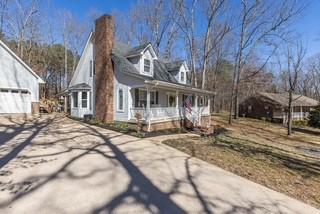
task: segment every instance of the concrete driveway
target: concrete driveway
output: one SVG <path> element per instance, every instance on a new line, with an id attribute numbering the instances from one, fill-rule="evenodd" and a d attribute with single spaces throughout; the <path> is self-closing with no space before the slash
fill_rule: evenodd
<path id="1" fill-rule="evenodd" d="M 7 213 L 309 213 L 320 213 L 315 208 L 230 173 L 161 144 L 155 139 L 140 139 L 115 132 L 77 122 L 58 115 L 53 115 L 28 120 L 20 118 L 6 119 L 0 117 L 0 213 Z"/>

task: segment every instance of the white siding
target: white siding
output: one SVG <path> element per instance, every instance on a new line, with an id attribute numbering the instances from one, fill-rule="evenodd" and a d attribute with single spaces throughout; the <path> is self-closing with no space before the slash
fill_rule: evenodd
<path id="1" fill-rule="evenodd" d="M 144 75 L 151 76 L 153 76 L 153 58 L 150 50 L 148 49 L 150 48 L 146 49 L 141 58 L 140 63 L 140 73 Z M 150 60 L 151 69 L 150 67 L 150 73 L 144 72 L 144 59 L 146 59 Z"/>
<path id="2" fill-rule="evenodd" d="M 86 46 L 80 59 L 74 74 L 70 83 L 70 87 L 77 84 L 84 83 L 85 83 L 93 87 L 93 74 L 91 78 L 90 75 L 90 62 L 91 60 L 94 65 L 93 56 L 93 44 L 90 37 Z"/>
<path id="3" fill-rule="evenodd" d="M 0 88 L 19 89 L 24 89 L 28 90 L 31 94 L 30 99 L 31 102 L 39 102 L 39 80 L 24 66 L 4 48 L 0 45 Z M 14 105 L 12 102 L 12 108 Z"/>
<path id="4" fill-rule="evenodd" d="M 187 80 L 186 82 L 187 76 L 187 72 L 189 71 L 187 71 L 185 63 L 180 67 L 179 73 L 176 75 L 176 77 L 178 81 L 179 82 L 183 84 L 186 84 Z M 184 79 L 185 80 L 181 81 L 181 75 L 182 71 L 184 74 Z"/>
<path id="5" fill-rule="evenodd" d="M 95 95 L 94 91 L 95 87 L 94 74 L 94 59 L 93 55 L 94 49 L 94 45 L 90 35 L 87 42 L 76 69 L 71 81 L 69 87 L 71 87 L 78 84 L 84 83 L 88 84 L 91 88 L 91 89 L 88 93 L 88 98 L 91 103 L 91 111 L 89 108 L 90 104 L 89 102 L 88 108 L 81 108 L 81 106 L 76 107 L 78 108 L 71 107 L 71 116 L 78 117 L 83 117 L 84 114 L 94 114 L 95 112 Z M 90 65 L 92 63 L 92 74 L 90 77 Z M 90 91 L 92 95 L 91 99 L 90 97 Z"/>
<path id="6" fill-rule="evenodd" d="M 134 77 L 130 76 L 119 71 L 117 67 L 115 65 L 115 69 L 114 90 L 114 114 L 115 112 L 114 119 L 117 121 L 128 121 L 130 117 L 130 108 L 132 107 L 133 99 L 132 101 L 133 96 L 131 94 L 131 89 L 140 86 L 144 84 L 144 80 Z M 124 110 L 120 112 L 121 111 L 117 111 L 117 105 L 118 93 L 117 93 L 119 88 L 123 89 L 124 103 Z"/>

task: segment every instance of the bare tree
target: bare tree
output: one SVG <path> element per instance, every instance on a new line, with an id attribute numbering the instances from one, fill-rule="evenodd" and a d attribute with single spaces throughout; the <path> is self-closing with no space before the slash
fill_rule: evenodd
<path id="1" fill-rule="evenodd" d="M 302 65 L 305 54 L 305 50 L 302 45 L 301 43 L 295 45 L 293 48 L 291 44 L 287 44 L 287 48 L 285 55 L 285 59 L 286 67 L 284 71 L 282 71 L 286 79 L 286 83 L 288 95 L 288 119 L 287 130 L 287 134 L 290 135 L 292 134 L 292 122 L 293 104 L 292 106 L 293 101 L 298 98 L 293 98 L 293 93 L 297 90 L 299 77 L 302 72 Z"/>
<path id="2" fill-rule="evenodd" d="M 304 1 L 292 0 L 266 1 L 268 0 L 241 0 L 241 14 L 239 20 L 239 30 L 235 34 L 238 38 L 235 56 L 234 70 L 232 90 L 232 94 L 230 102 L 230 108 L 229 123 L 232 124 L 232 113 L 234 109 L 234 118 L 237 119 L 239 111 L 239 86 L 241 81 L 241 77 L 244 65 L 247 63 L 247 59 L 259 48 L 271 49 L 270 54 L 262 61 L 259 69 L 254 74 L 259 73 L 265 66 L 271 57 L 275 52 L 277 45 L 288 33 L 286 28 L 294 18 L 301 14 L 305 6 Z"/>
<path id="3" fill-rule="evenodd" d="M 2 38 L 4 34 L 3 35 L 4 21 L 7 16 L 7 9 L 9 0 L 0 0 L 0 39 Z"/>
<path id="4" fill-rule="evenodd" d="M 196 57 L 197 53 L 196 40 L 195 29 L 196 31 L 196 9 L 198 2 L 197 0 L 193 0 L 190 2 L 185 1 L 187 0 L 175 0 L 175 11 L 177 12 L 178 18 L 176 22 L 184 36 L 187 48 L 187 51 L 189 54 L 191 69 L 191 81 L 193 86 L 197 87 L 196 66 Z"/>
<path id="5" fill-rule="evenodd" d="M 23 43 L 29 40 L 29 42 L 34 41 L 34 36 L 36 35 L 37 27 L 39 23 L 39 17 L 37 17 L 39 10 L 39 0 L 26 1 L 16 0 L 13 9 L 12 16 L 9 16 L 7 20 L 8 24 L 8 30 L 11 35 L 17 42 L 18 55 L 22 58 L 24 58 L 25 44 Z"/>
<path id="6" fill-rule="evenodd" d="M 226 34 L 230 31 L 230 27 L 225 23 L 219 23 L 220 20 L 219 20 L 217 16 L 221 16 L 221 15 L 224 11 L 223 12 L 223 7 L 225 3 L 225 0 L 208 0 L 208 4 L 204 4 L 204 7 L 208 9 L 206 9 L 207 24 L 206 24 L 204 40 L 203 45 L 202 68 L 202 84 L 201 88 L 205 90 L 206 84 L 207 74 L 207 69 L 208 63 L 213 51 L 216 50 L 219 45 L 222 41 Z"/>

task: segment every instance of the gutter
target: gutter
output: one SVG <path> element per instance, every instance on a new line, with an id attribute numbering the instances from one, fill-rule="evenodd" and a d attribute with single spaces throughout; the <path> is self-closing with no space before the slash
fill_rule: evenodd
<path id="1" fill-rule="evenodd" d="M 145 83 L 148 84 L 156 86 L 160 86 L 169 87 L 175 89 L 179 89 L 186 90 L 188 91 L 201 93 L 206 94 L 216 95 L 216 92 L 209 91 L 200 89 L 194 88 L 188 86 L 180 85 L 172 83 L 170 83 L 162 81 L 154 80 L 150 81 L 146 80 Z"/>

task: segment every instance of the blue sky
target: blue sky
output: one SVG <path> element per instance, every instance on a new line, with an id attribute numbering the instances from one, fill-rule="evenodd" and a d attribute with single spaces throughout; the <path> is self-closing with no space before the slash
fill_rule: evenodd
<path id="1" fill-rule="evenodd" d="M 310 4 L 305 11 L 303 17 L 299 18 L 293 27 L 298 33 L 301 36 L 307 47 L 307 56 L 311 56 L 317 53 L 320 53 L 320 0 L 310 0 Z M 99 11 L 103 13 L 109 13 L 114 10 L 126 11 L 138 0 L 52 0 L 52 4 L 55 9 L 66 9 L 71 11 L 75 14 L 81 19 L 85 19 L 89 11 L 93 9 Z"/>

